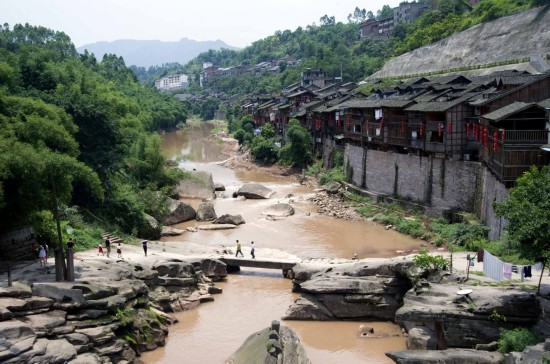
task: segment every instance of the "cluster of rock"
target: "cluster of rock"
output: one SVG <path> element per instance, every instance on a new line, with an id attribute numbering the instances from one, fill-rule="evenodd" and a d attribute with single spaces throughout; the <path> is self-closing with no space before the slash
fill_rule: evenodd
<path id="1" fill-rule="evenodd" d="M 172 227 L 173 225 L 192 220 L 213 222 L 209 224 L 201 225 L 196 228 L 192 227 L 186 229 L 191 232 L 199 230 L 209 230 L 232 229 L 246 222 L 241 215 L 226 214 L 218 217 L 211 199 L 215 197 L 215 191 L 225 191 L 225 186 L 213 183 L 211 173 L 202 171 L 192 171 L 193 178 L 182 182 L 178 188 L 178 197 L 199 198 L 204 199 L 196 210 L 190 205 L 175 199 L 168 199 L 169 214 L 161 221 L 162 225 L 150 215 L 145 216 L 149 224 L 147 239 L 157 239 L 163 236 L 177 236 L 183 234 L 183 230 Z M 244 199 L 268 199 L 275 195 L 274 191 L 260 184 L 248 183 L 233 193 L 233 197 Z M 270 218 L 280 218 L 294 214 L 294 209 L 289 204 L 276 204 L 262 213 Z"/>
<path id="2" fill-rule="evenodd" d="M 169 324 L 175 320 L 168 313 L 191 309 L 203 302 L 212 300 L 211 294 L 221 292 L 210 283 L 227 275 L 225 264 L 216 260 L 203 259 L 194 261 L 158 260 L 149 267 L 122 261 L 89 260 L 77 263 L 76 270 L 77 282 L 45 282 L 20 280 L 14 287 L 0 288 L 0 362 L 7 363 L 133 363 L 140 352 L 164 346 Z M 30 269 L 26 272 L 23 268 L 19 273 L 25 278 L 33 275 Z"/>
<path id="3" fill-rule="evenodd" d="M 550 342 L 542 343 L 521 353 L 503 354 L 496 352 L 500 330 L 521 327 L 535 328 L 541 337 L 549 337 L 550 302 L 522 289 L 509 287 L 467 286 L 458 277 L 445 274 L 432 274 L 418 269 L 410 258 L 402 257 L 375 262 L 362 261 L 334 264 L 316 262 L 298 264 L 292 270 L 294 290 L 302 295 L 287 310 L 284 319 L 311 320 L 391 320 L 401 325 L 407 333 L 407 351 L 386 353 L 397 363 L 502 363 L 505 359 L 510 363 L 518 363 L 525 358 L 542 357 L 545 348 L 550 347 Z"/>
<path id="4" fill-rule="evenodd" d="M 322 187 L 321 189 L 318 189 L 316 194 L 308 200 L 319 206 L 317 213 L 322 214 L 340 219 L 356 221 L 357 220 L 362 220 L 362 217 L 356 211 L 356 207 L 350 205 L 342 195 L 342 184 L 335 182 Z"/>
<path id="5" fill-rule="evenodd" d="M 249 336 L 237 351 L 236 351 L 226 360 L 226 364 L 246 364 L 253 363 L 276 364 L 309 364 L 311 363 L 306 354 L 304 348 L 299 339 L 293 330 L 284 326 L 280 326 L 280 322 L 276 320 L 272 322 L 271 326 Z"/>

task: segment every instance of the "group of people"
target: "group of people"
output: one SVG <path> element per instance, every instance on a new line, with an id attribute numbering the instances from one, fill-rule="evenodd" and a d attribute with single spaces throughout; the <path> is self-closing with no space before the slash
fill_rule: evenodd
<path id="1" fill-rule="evenodd" d="M 242 246 L 238 239 L 237 241 L 236 239 L 236 257 L 238 257 L 240 253 L 243 258 L 244 256 L 244 254 L 242 252 Z M 252 258 L 255 259 L 255 245 L 254 241 L 251 241 L 250 252 Z"/>
<path id="2" fill-rule="evenodd" d="M 105 241 L 106 256 L 110 258 L 111 250 L 111 243 L 109 238 L 106 238 Z M 122 246 L 120 242 L 119 242 L 116 249 L 117 251 L 117 258 L 121 258 L 122 260 Z M 103 247 L 101 243 L 100 243 L 98 247 L 98 255 L 102 255 L 103 256 L 105 255 Z"/>
<path id="3" fill-rule="evenodd" d="M 111 243 L 109 238 L 106 238 L 105 242 L 105 246 L 107 251 L 107 257 L 110 257 L 111 249 Z M 117 257 L 122 259 L 122 246 L 120 242 L 119 242 L 116 249 L 117 251 Z M 147 256 L 147 245 L 148 241 L 147 240 L 143 240 L 142 242 L 142 246 L 144 251 L 145 256 Z M 100 255 L 105 256 L 102 244 L 100 243 L 98 247 L 98 255 Z"/>

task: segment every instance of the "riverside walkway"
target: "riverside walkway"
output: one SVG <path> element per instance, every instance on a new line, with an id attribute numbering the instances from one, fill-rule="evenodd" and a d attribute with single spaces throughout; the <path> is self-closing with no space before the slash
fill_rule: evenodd
<path id="1" fill-rule="evenodd" d="M 227 269 L 228 273 L 240 271 L 240 267 L 267 268 L 265 269 L 281 269 L 284 277 L 288 277 L 287 276 L 288 271 L 294 267 L 299 261 L 286 260 L 270 259 L 256 259 L 246 258 L 224 257 L 220 259 L 220 260 L 227 264 Z"/>

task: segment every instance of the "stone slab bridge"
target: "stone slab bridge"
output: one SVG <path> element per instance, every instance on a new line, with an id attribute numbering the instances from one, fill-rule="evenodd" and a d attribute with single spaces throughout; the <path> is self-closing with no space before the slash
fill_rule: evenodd
<path id="1" fill-rule="evenodd" d="M 288 277 L 288 273 L 296 264 L 300 263 L 298 261 L 286 260 L 255 259 L 243 258 L 238 258 L 224 257 L 219 259 L 226 264 L 228 273 L 232 273 L 240 271 L 240 267 L 252 267 L 256 268 L 277 269 L 281 269 L 284 277 Z"/>

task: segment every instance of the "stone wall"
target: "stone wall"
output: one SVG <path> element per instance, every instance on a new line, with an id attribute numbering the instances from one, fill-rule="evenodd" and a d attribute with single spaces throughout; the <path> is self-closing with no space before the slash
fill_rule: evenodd
<path id="1" fill-rule="evenodd" d="M 348 144 L 347 143 L 345 150 L 345 155 L 344 162 L 346 170 L 348 170 L 351 177 L 351 183 L 356 186 L 365 187 L 364 173 L 365 165 L 364 160 L 366 152 L 366 149 Z"/>
<path id="2" fill-rule="evenodd" d="M 432 216 L 442 216 L 444 211 L 457 210 L 475 212 L 482 221 L 490 227 L 489 239 L 494 240 L 501 236 L 506 221 L 495 216 L 492 206 L 493 201 L 503 201 L 508 193 L 507 189 L 478 162 L 468 162 L 379 151 L 355 146 L 347 144 L 345 150 L 345 168 L 354 185 L 365 188 L 372 192 L 419 202 L 432 207 L 426 211 Z M 325 152 L 330 152 L 330 148 L 325 147 Z"/>
<path id="3" fill-rule="evenodd" d="M 489 170 L 485 169 L 483 175 L 482 193 L 480 197 L 481 207 L 479 213 L 479 217 L 489 228 L 489 240 L 495 240 L 502 236 L 503 230 L 507 223 L 505 219 L 496 217 L 492 206 L 494 201 L 503 202 L 507 197 L 509 192 L 502 183 L 501 183 L 491 174 Z"/>
<path id="4" fill-rule="evenodd" d="M 473 211 L 476 181 L 479 176 L 480 164 L 471 162 L 451 161 L 442 159 L 384 152 L 373 150 L 367 150 L 366 171 L 366 187 L 370 190 L 376 192 L 422 202 L 440 209 L 458 209 L 468 211 Z M 349 158 L 347 162 L 355 164 L 357 158 Z M 360 164 L 353 167 L 354 171 L 362 169 Z"/>
<path id="5" fill-rule="evenodd" d="M 0 250 L 2 252 L 2 260 L 31 260 L 36 258 L 34 248 L 36 244 L 36 240 L 31 227 L 24 227 L 6 233 L 0 236 Z"/>

